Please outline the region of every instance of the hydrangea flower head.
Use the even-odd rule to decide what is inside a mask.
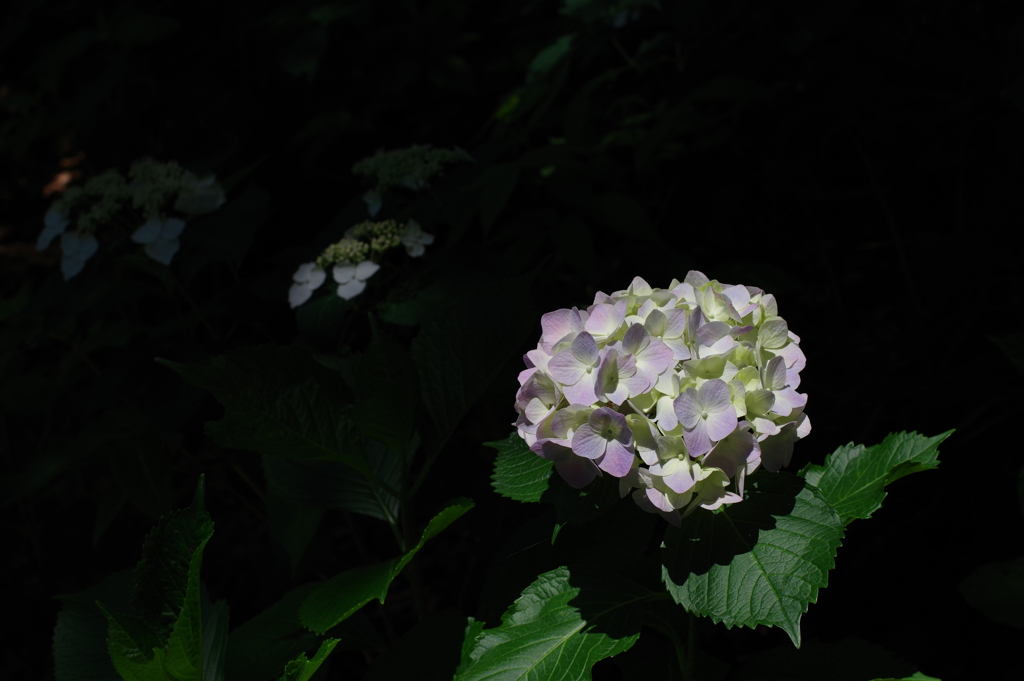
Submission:
[[[626,289],[609,294],[599,292],[590,307],[555,310],[542,316],[539,345],[527,353],[515,404],[517,431],[534,453],[555,462],[555,469],[572,487],[581,488],[606,473],[620,479],[620,494],[630,494],[643,510],[658,513],[676,524],[699,507],[711,510],[742,501],[746,476],[761,467],[774,472],[789,463],[794,442],[810,433],[810,422],[804,412],[808,396],[795,391],[806,360],[797,337],[779,315],[776,298],[755,287],[723,284],[692,270],[683,281],[673,280],[667,289],[654,288],[637,276]]]
[[[425,246],[433,244],[434,240],[434,236],[423,231],[419,223],[414,220],[410,220],[401,234],[400,238],[400,242],[405,246],[407,254],[411,257],[418,257],[423,255],[425,251]]]
[[[310,298],[314,290],[322,284],[329,269],[337,285],[336,294],[348,301],[365,291],[367,282],[380,268],[377,260],[387,251],[405,243],[408,254],[413,255],[409,243],[419,247],[415,255],[422,255],[424,246],[433,242],[433,236],[422,232],[418,224],[411,220],[403,229],[394,220],[364,221],[349,228],[342,239],[326,247],[314,262],[301,265],[293,278],[293,284],[289,292],[289,303],[293,309]]]
[[[226,201],[226,195],[220,184],[216,182],[213,174],[200,178],[190,172],[185,172],[181,180],[180,190],[173,206],[174,209],[186,215],[192,216],[205,214],[218,210]]]
[[[429,180],[440,173],[444,165],[462,161],[474,162],[473,158],[461,149],[436,149],[428,145],[414,145],[407,148],[389,151],[380,150],[373,156],[358,162],[351,168],[354,174],[375,180],[376,201],[378,205],[380,196],[392,187],[402,186],[414,190],[418,190],[428,186]],[[373,201],[364,198],[370,208],[371,216],[375,214]]]

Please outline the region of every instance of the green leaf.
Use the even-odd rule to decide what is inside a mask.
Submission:
[[[997,622],[1024,629],[1024,556],[1006,561],[984,564],[977,568],[959,584],[960,592],[970,605]]]
[[[899,679],[894,678],[882,679],[875,679],[872,681],[941,681],[941,679],[929,676],[920,672],[917,672],[910,676]]]
[[[124,678],[146,681],[169,674],[183,681],[200,680],[203,668],[203,637],[200,574],[203,551],[213,532],[213,523],[203,505],[204,479],[201,475],[192,505],[163,518],[147,536],[143,544],[142,557],[134,572],[136,582],[130,602],[130,613],[117,613],[97,602],[107,617],[109,626],[108,649],[116,669]]]
[[[834,567],[834,557],[843,535],[843,526],[835,512],[816,489],[806,485],[803,479],[783,472],[773,473],[761,472],[750,479],[744,500],[715,513],[699,509],[684,520],[681,527],[668,529],[662,554],[663,578],[672,597],[690,612],[732,626],[777,625],[787,632],[795,645],[800,646],[799,622],[809,603],[816,602],[818,589],[827,585],[827,572]]]
[[[480,196],[480,206],[482,227],[485,234],[489,232],[492,226],[511,196],[518,182],[520,172],[517,165],[509,164],[500,164],[488,168],[484,173],[482,178],[483,186]]]
[[[338,643],[340,639],[326,639],[322,644],[312,659],[307,659],[305,654],[300,654],[297,658],[286,665],[280,681],[308,681],[324,662],[326,658]]]
[[[337,348],[351,307],[350,303],[328,290],[327,294],[315,297],[298,308],[295,313],[298,330],[301,336],[316,348],[333,351]]]
[[[938,445],[952,434],[952,430],[930,438],[907,432],[889,434],[881,444],[870,447],[850,444],[841,447],[827,457],[824,465],[810,464],[798,473],[818,489],[847,525],[857,518],[869,518],[881,505],[886,493],[883,488],[895,480],[915,472],[937,468]]]
[[[591,669],[596,662],[629,649],[639,636],[643,618],[643,603],[653,596],[652,592],[625,578],[595,571],[560,567],[539,576],[503,616],[501,625],[492,629],[470,629],[478,632],[456,675],[456,681],[511,681],[521,679],[591,679]]]
[[[553,462],[539,456],[530,450],[526,443],[516,432],[512,432],[505,440],[482,443],[486,446],[497,450],[493,473],[491,477],[493,487],[501,496],[524,502],[539,502],[542,496],[548,488],[553,466]]]
[[[898,658],[892,653],[875,644],[860,639],[848,638],[836,644],[825,643],[813,640],[809,641],[798,651],[789,646],[780,646],[758,653],[747,660],[739,670],[736,676],[737,681],[820,681],[825,678],[831,681],[862,681],[880,676],[902,677],[913,672],[914,667]]]
[[[530,83],[544,76],[568,54],[576,34],[567,34],[561,36],[548,46],[538,52],[527,68],[526,82]]]
[[[340,461],[368,475],[370,470],[354,449],[355,429],[349,418],[352,408],[347,391],[339,377],[296,347],[256,346],[188,365],[157,359],[194,385],[208,390],[225,406],[225,417],[220,421],[207,424],[207,431],[221,446],[259,452],[264,454],[302,460],[322,459]]]
[[[107,621],[103,613],[95,604],[98,599],[119,610],[127,610],[134,581],[131,570],[110,575],[88,590],[76,594],[56,596],[64,604],[58,616],[53,639],[54,673],[55,681],[119,681],[119,677],[112,663],[107,648]]]
[[[358,567],[341,573],[320,585],[304,600],[299,612],[302,623],[312,631],[322,634],[347,618],[371,600],[376,599],[383,604],[391,583],[428,540],[435,536],[473,507],[473,502],[467,499],[459,499],[431,519],[416,545],[397,558],[378,564]]]
[[[325,509],[312,507],[296,503],[272,492],[267,495],[267,509],[271,536],[285,551],[290,563],[292,580],[296,577],[299,565],[321,522]],[[294,463],[284,460],[275,460],[287,463]]]
[[[297,461],[264,455],[263,463],[268,486],[272,493],[287,501],[316,508],[350,511],[387,521],[398,516],[398,500],[384,489],[350,467],[335,461]],[[393,489],[400,485],[401,473],[399,457],[379,443],[367,442],[364,449],[367,466],[376,479]]]
[[[430,446],[436,450],[442,445],[465,414],[477,401],[497,374],[521,347],[522,343],[538,322],[526,296],[533,275],[529,275],[482,287],[475,295],[445,313],[425,322],[413,342],[412,353],[420,379],[421,397],[437,431],[429,440]],[[481,336],[481,329],[503,329],[502,333]]]
[[[262,612],[239,626],[229,634],[226,656],[225,672],[227,681],[268,681],[276,677],[278,672],[287,663],[316,645],[318,637],[304,628],[299,617],[299,610],[302,603],[314,589],[316,585],[308,584],[293,590]]]
[[[356,358],[350,386],[355,392],[355,404],[352,415],[355,424],[366,437],[386,444],[391,450],[404,457],[413,454],[409,450],[416,437],[415,423],[419,406],[419,388],[416,378],[416,370],[408,349],[387,334],[371,316],[372,337],[367,350]]]

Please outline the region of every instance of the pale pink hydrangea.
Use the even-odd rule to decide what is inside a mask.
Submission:
[[[698,508],[712,509],[742,500],[746,476],[762,466],[772,472],[789,464],[794,442],[810,433],[810,422],[804,411],[808,396],[796,392],[806,360],[796,336],[780,316],[775,298],[755,287],[722,284],[692,270],[682,282],[674,280],[667,289],[653,288],[638,276],[625,290],[609,294],[599,292],[588,309],[561,309],[542,315],[539,345],[524,356],[527,368],[520,374],[515,406],[519,416],[514,425],[533,452],[554,462],[555,468],[571,487],[582,488],[604,473],[620,479],[620,495],[630,494],[643,510],[659,513],[675,524]]]

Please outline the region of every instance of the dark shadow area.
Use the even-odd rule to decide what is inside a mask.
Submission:
[[[680,586],[691,574],[704,575],[715,565],[728,566],[736,556],[747,553],[757,544],[759,533],[776,528],[776,516],[788,515],[794,509],[796,496],[806,486],[803,478],[786,473],[770,473],[762,471],[748,478],[744,501],[723,507],[717,512],[707,512],[700,508],[684,520],[680,528],[670,527],[666,534],[662,560],[672,581]]]

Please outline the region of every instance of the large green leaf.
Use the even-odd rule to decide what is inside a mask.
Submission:
[[[529,586],[503,616],[501,625],[492,629],[469,628],[468,635],[475,635],[471,646],[465,652],[455,681],[510,681],[517,680],[546,681],[591,679],[591,669],[596,662],[629,649],[639,636],[643,618],[643,603],[656,595],[639,585],[620,576],[588,570],[560,567],[541,575]]]
[[[799,473],[811,484],[817,487],[846,524],[857,518],[868,518],[881,506],[886,494],[883,488],[895,480],[915,472],[937,468],[938,446],[953,430],[928,438],[913,432],[892,433],[882,443],[871,447],[849,444],[841,447],[827,457],[824,465],[809,464]]]
[[[127,610],[134,580],[131,570],[110,575],[85,592],[55,597],[64,603],[58,616],[53,638],[54,676],[57,681],[118,681],[119,677],[112,664],[107,648],[107,621],[101,610],[96,607],[96,601],[100,600],[119,610]]]
[[[391,583],[428,540],[435,536],[473,507],[473,502],[467,499],[459,499],[432,518],[423,532],[417,544],[400,556],[384,563],[358,567],[341,573],[320,585],[304,600],[299,612],[302,623],[312,631],[322,634],[347,618],[371,600],[376,599],[383,603]]]
[[[519,349],[526,337],[537,325],[527,295],[532,275],[488,285],[471,297],[436,318],[424,322],[412,346],[412,355],[419,375],[422,398],[436,430],[430,445],[435,451],[441,447],[460,420],[477,401],[500,370]],[[510,393],[510,402],[515,393]]]
[[[350,467],[335,461],[300,461],[264,456],[263,462],[268,488],[283,499],[309,507],[350,511],[384,520],[397,518],[398,501],[394,496]],[[380,443],[367,441],[362,455],[375,479],[391,488],[397,488],[401,481],[400,458]]]
[[[482,443],[486,446],[497,450],[493,473],[491,477],[493,487],[500,495],[523,502],[538,502],[549,486],[553,462],[543,458],[531,451],[525,442],[516,432],[512,432],[505,440]]]
[[[285,664],[313,647],[319,638],[304,628],[299,618],[299,607],[316,586],[311,584],[293,590],[262,612],[239,626],[229,634],[226,658],[226,680],[231,681],[267,681],[276,677]]]
[[[834,556],[843,536],[843,527],[837,515],[821,494],[798,477],[783,472],[773,473],[762,472],[750,478],[744,500],[714,513],[699,509],[684,520],[681,527],[668,529],[662,554],[663,578],[672,597],[690,612],[708,617],[729,627],[764,624],[784,628],[796,646],[800,645],[799,621],[809,604],[816,601],[818,589],[827,585],[827,572],[834,567]]]
[[[143,681],[169,676],[184,681],[201,680],[204,666],[203,618],[199,577],[203,551],[213,532],[213,523],[203,505],[204,481],[201,477],[191,506],[163,518],[145,538],[142,557],[134,572],[136,583],[131,597],[129,613],[116,612],[98,602],[107,617],[109,628],[108,649],[115,668],[125,679]]]
[[[207,424],[207,431],[222,446],[289,458],[307,460],[323,459],[340,461],[368,475],[368,467],[356,451],[356,430],[350,419],[352,405],[349,393],[341,378],[300,349],[294,347],[256,346],[188,365],[158,359],[192,384],[210,391],[225,406],[225,417],[220,421]]]

